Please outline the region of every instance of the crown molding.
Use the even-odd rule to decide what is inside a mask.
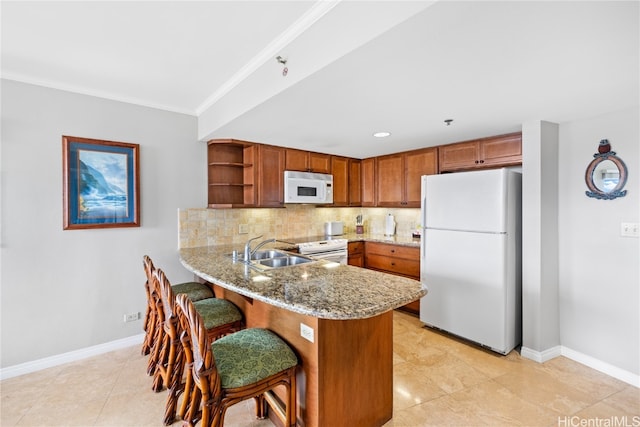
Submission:
[[[89,89],[85,87],[65,84],[58,82],[48,80],[38,79],[18,74],[7,72],[3,72],[1,78],[4,80],[9,80],[48,88],[58,90],[105,99],[113,101],[126,103],[160,110],[193,116],[197,116],[195,111],[183,108],[161,104],[155,104],[138,98],[115,95],[111,93]]]

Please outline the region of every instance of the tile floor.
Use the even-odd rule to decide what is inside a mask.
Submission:
[[[522,358],[515,351],[506,356],[499,356],[423,328],[417,318],[400,312],[394,313],[394,417],[384,427],[405,427],[439,425],[478,426],[557,426],[561,427],[588,426],[640,426],[640,389],[634,387],[563,357],[540,364]],[[151,392],[151,378],[145,375],[147,358],[141,356],[137,346],[6,380],[0,382],[1,409],[0,426],[161,426],[166,393]],[[253,399],[235,406],[227,415],[225,426],[273,426],[270,421],[253,419]]]

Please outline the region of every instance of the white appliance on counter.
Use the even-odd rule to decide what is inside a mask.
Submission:
[[[284,203],[330,204],[333,203],[333,175],[329,174],[316,173],[292,171],[284,171]]]
[[[423,234],[421,242],[421,280],[430,292],[420,300],[420,320],[426,324],[477,343],[505,355],[521,343],[521,172],[509,169],[490,170],[422,176],[422,214]]]
[[[319,241],[307,242],[298,244],[298,247],[300,254],[307,255],[319,259],[323,259],[346,265],[348,260],[348,239],[329,239]]]

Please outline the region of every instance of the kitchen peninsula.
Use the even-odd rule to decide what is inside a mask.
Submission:
[[[182,264],[199,278],[212,284],[217,297],[231,300],[243,311],[247,327],[262,327],[270,329],[285,339],[298,354],[301,368],[297,376],[297,405],[298,425],[307,427],[330,426],[381,426],[392,417],[393,402],[392,343],[392,310],[424,296],[427,292],[420,282],[406,278],[321,260],[296,266],[263,270],[232,259],[230,253],[240,247],[228,245],[191,248],[182,248],[179,253]]]

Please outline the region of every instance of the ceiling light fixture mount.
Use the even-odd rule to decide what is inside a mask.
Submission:
[[[282,72],[282,76],[285,77],[287,76],[288,72],[288,67],[286,66],[287,60],[287,59],[279,55],[274,59],[276,59],[278,63],[282,64],[284,67]]]
[[[445,119],[444,122],[446,126],[450,126],[452,124],[453,120],[454,119]]]
[[[377,132],[373,134],[374,137],[381,138],[387,137],[391,135],[391,133],[389,132],[384,131],[382,132]]]

